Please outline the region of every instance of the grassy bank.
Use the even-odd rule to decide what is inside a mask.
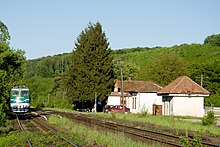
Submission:
[[[50,146],[64,146],[67,144],[64,142],[59,141],[59,137],[55,135],[49,134],[44,134],[41,132],[32,132],[26,131],[27,135],[30,139],[31,142],[33,146],[41,147]],[[9,133],[5,134],[1,134],[0,137],[0,145],[1,147],[18,146],[27,146],[27,141],[23,133],[24,132],[18,131],[12,131]],[[57,142],[54,142],[55,141]]]
[[[220,127],[215,126],[217,125],[204,126],[201,121],[199,122],[195,122],[185,121],[183,120],[188,120],[193,119],[202,120],[202,118],[192,117],[187,117],[171,116],[167,116],[157,115],[157,116],[146,114],[148,113],[142,113],[136,114],[130,113],[125,115],[120,113],[115,113],[111,114],[105,113],[85,113],[87,114],[105,118],[117,118],[117,119],[133,121],[140,122],[148,123],[161,126],[168,127],[174,129],[179,129],[187,131],[198,131],[203,134],[203,133],[207,133],[213,136],[220,136]],[[64,110],[68,112],[74,112],[71,110]],[[59,111],[63,111],[59,109],[55,109]]]
[[[74,135],[78,140],[77,144],[81,146],[97,146],[116,147],[122,146],[129,147],[137,147],[135,146],[141,147],[143,146],[144,147],[148,146],[148,145],[144,144],[137,142],[134,141],[129,138],[128,138],[122,133],[113,133],[106,131],[100,131],[95,129],[91,129],[81,125],[77,124],[77,125],[65,118],[62,118],[53,116],[49,118],[49,122],[53,124],[55,124],[61,127],[65,127],[68,131],[68,133],[70,133]],[[150,145],[149,146],[157,146],[159,145]]]
[[[162,126],[167,127],[174,129],[179,129],[187,131],[191,130],[192,131],[198,131],[202,133],[206,133],[210,134],[214,136],[220,136],[220,128],[214,125],[206,126],[203,125],[202,122],[197,122],[183,121],[183,118],[185,117],[167,116],[160,116],[162,115],[155,116],[151,115],[135,114],[131,114],[131,113],[126,115],[118,113],[112,114],[100,113],[94,114],[97,115],[101,117],[112,118],[118,118],[118,119],[134,121],[148,123]],[[196,118],[201,120],[203,118]],[[190,119],[190,117],[187,117],[187,119]],[[193,119],[195,119],[194,117]]]

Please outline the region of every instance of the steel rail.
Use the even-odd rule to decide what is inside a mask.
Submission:
[[[120,132],[121,132],[132,135],[137,137],[144,138],[146,140],[151,140],[151,142],[160,142],[161,144],[165,144],[171,146],[182,146],[179,143],[175,142],[176,140],[180,138],[175,136],[173,137],[176,137],[174,142],[167,139],[165,139],[165,136],[167,135],[171,138],[172,137],[174,136],[168,134],[163,134],[162,134],[164,138],[162,138],[161,136],[159,139],[158,134],[151,135],[147,134],[146,133],[147,130],[143,130],[146,132],[144,133],[136,132],[136,130],[134,130],[138,128],[131,127],[129,127],[133,129],[125,130],[124,128],[128,127],[127,126],[119,124],[103,121],[91,118],[85,117],[83,116],[78,116],[78,120],[75,116],[72,115],[72,118],[70,115],[66,114],[66,116],[73,119],[77,119],[78,122],[80,117],[80,119],[83,124],[91,126],[91,127],[95,125],[96,127],[100,127],[105,129],[114,130]],[[121,128],[118,127],[120,126]],[[154,132],[157,133],[159,132]]]
[[[141,136],[144,138],[146,138],[161,142],[162,143],[169,144],[173,146],[182,146],[179,144],[179,140],[180,136],[177,136],[160,132],[153,131],[151,130],[147,130],[139,128],[128,126],[116,123],[109,122],[87,117],[81,113],[81,115],[77,115],[72,113],[67,112],[53,111],[56,113],[66,116],[67,118],[76,119],[77,121],[81,120],[81,123],[83,123],[90,126],[93,126],[106,128],[114,130],[122,131],[126,133],[135,135],[135,132],[136,134],[136,136]],[[213,147],[219,147],[220,145],[207,142],[201,141],[202,146]],[[193,139],[189,138],[188,139],[190,144],[192,145],[196,142]],[[140,132],[141,131],[144,133],[136,133],[136,132]],[[117,128],[121,127],[120,128],[120,129]],[[129,132],[128,130],[129,128]],[[158,137],[159,136],[161,137]]]
[[[24,136],[25,136],[28,143],[30,147],[32,147],[32,144],[25,131],[17,115],[18,114],[14,114],[16,115],[16,118],[18,122],[20,128],[24,134]]]
[[[120,132],[120,130],[126,133],[132,133],[134,135],[140,136],[152,139],[153,140],[161,142],[167,144],[175,146],[182,146],[179,143],[180,136],[177,136],[160,132],[158,132],[150,130],[143,129],[129,126],[116,123],[108,122],[107,121],[103,123],[104,125],[106,127],[105,125],[110,126],[111,126],[112,129],[116,129],[117,128]],[[201,143],[203,146],[210,147],[219,147],[219,145],[218,144],[214,144],[207,142],[201,141]],[[188,138],[190,145],[194,146],[193,145],[195,142],[195,140]],[[152,137],[152,136],[156,136],[157,137]]]
[[[151,139],[149,140],[160,142],[160,143],[169,145],[174,146],[182,146],[179,143],[179,137],[174,136],[167,134],[162,134],[161,132],[161,134],[157,132],[151,132],[150,130],[150,134],[145,130],[144,132],[140,132],[133,128],[134,127],[129,127],[127,128],[132,128],[126,130],[127,126],[122,125],[118,124],[110,123],[111,122],[107,122],[103,123],[104,128],[105,127],[110,127],[108,128],[121,132],[119,131],[136,136],[147,139]],[[173,140],[171,141],[172,140],[168,140],[167,136],[170,137],[168,138]],[[119,127],[115,125],[120,125],[120,127]],[[162,135],[162,137],[159,137],[159,135]]]
[[[33,120],[45,128],[49,130],[53,133],[61,138],[65,141],[72,145],[72,146],[77,147],[77,145],[73,143],[64,137],[62,136],[52,129],[44,124],[43,124],[38,120],[34,119],[36,120]],[[30,117],[33,119],[33,118],[31,115]]]
[[[105,129],[114,130],[118,132],[122,132],[126,134],[135,136],[141,138],[143,138],[146,143],[146,141],[155,142],[160,142],[158,143],[163,144],[171,146],[182,146],[175,142],[171,142],[171,141],[155,137],[151,135],[149,135],[142,133],[129,130],[126,130],[118,127],[117,124],[104,121],[91,118],[85,117],[81,115],[70,115],[67,113],[64,114],[64,112],[61,114],[63,114],[67,117],[76,120],[78,123],[80,119],[81,120],[80,122],[87,126],[100,128]],[[123,126],[122,124],[121,126]]]
[[[180,137],[180,136],[173,135],[160,132],[156,132],[156,131],[149,130],[133,127],[120,124],[118,124],[110,122],[104,122],[113,128],[117,127],[118,128],[120,127],[121,130],[127,132],[126,129],[129,129],[129,132],[134,132],[134,133],[138,132],[144,136],[148,137],[149,136],[149,137],[153,136],[157,136],[158,137],[154,139],[156,140],[158,139],[159,142],[163,142],[168,144],[176,146],[181,146],[179,145],[178,144]],[[214,144],[207,142],[201,141],[201,144],[207,147],[219,147],[219,145],[218,144]],[[191,143],[192,147],[195,142],[196,141],[190,138],[188,138],[190,145]],[[167,139],[172,140],[172,142],[168,141],[167,140]],[[148,135],[148,134],[152,134],[152,135]],[[167,136],[166,137],[166,138],[163,137]]]

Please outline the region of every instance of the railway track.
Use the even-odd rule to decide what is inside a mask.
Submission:
[[[78,114],[79,113],[72,113],[56,111],[54,113],[64,116],[71,119],[76,122],[82,124],[86,124],[84,125],[89,126],[95,128],[120,132],[122,132],[129,136],[133,136],[131,137],[136,140],[140,140],[144,142],[151,143],[158,143],[158,142],[163,146],[181,146],[180,141],[180,136],[177,136],[163,133],[134,127],[129,126],[111,122],[107,121],[100,120],[88,117],[82,113]],[[206,142],[201,142],[202,147],[203,146],[210,147],[218,147],[219,145]],[[195,146],[196,142],[193,139],[187,138],[190,146]]]
[[[50,136],[52,132],[53,136],[54,135],[58,136],[60,139],[61,142],[62,141],[66,142],[67,146],[70,146],[77,147],[77,145],[70,141],[66,138],[58,133],[60,132],[56,130],[53,127],[48,124],[43,120],[42,119],[38,119],[37,117],[30,114],[26,114],[18,116],[19,115],[15,114],[16,116],[17,123],[18,123],[20,128],[25,136],[28,144],[28,146],[32,147],[33,146],[31,140],[28,136],[26,132],[26,129],[28,132],[28,126],[24,127],[22,121],[28,121],[30,122],[40,130],[44,132],[48,132]],[[55,141],[59,141],[60,140],[57,140]],[[19,118],[20,116],[20,120]]]
[[[63,140],[67,142],[69,144],[75,147],[77,147],[77,145],[70,141],[68,139],[61,135],[57,133],[57,131],[51,128],[52,127],[42,121],[40,121],[36,119],[32,119],[32,122],[33,120],[35,124],[36,124],[44,130],[49,131],[58,136]]]
[[[17,121],[19,126],[23,133],[27,141],[29,147],[32,147],[32,144],[28,136],[27,135],[25,130],[22,124],[21,125],[21,121],[19,119],[18,115],[16,114],[15,113]]]

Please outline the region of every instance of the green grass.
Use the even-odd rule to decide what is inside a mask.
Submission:
[[[20,132],[11,131],[10,133],[6,134],[2,134],[0,137],[0,146],[4,147],[5,145],[5,147],[8,146],[17,145],[15,146],[21,145],[25,143],[26,143],[26,139],[24,135],[19,133]]]
[[[196,122],[184,121],[184,119],[197,119],[202,120],[202,118],[185,116],[165,116],[159,115],[155,116],[147,114],[148,115],[136,114],[130,113],[125,115],[120,113],[109,114],[105,113],[84,113],[87,114],[91,114],[97,116],[109,118],[116,118],[124,120],[137,121],[153,124],[161,126],[169,127],[173,129],[179,129],[187,131],[198,131],[202,133],[207,133],[214,136],[220,136],[220,127],[218,127],[214,125],[209,126],[205,126],[201,123],[203,122]],[[73,112],[73,110],[70,110],[66,109],[65,111],[69,112]],[[55,110],[59,110],[64,111],[61,109],[52,109]]]
[[[160,115],[156,116],[150,115],[143,116],[136,114],[132,114],[132,113],[124,115],[126,114],[115,113],[113,116],[113,114],[99,113],[98,113],[94,115],[97,115],[103,117],[112,118],[116,118],[124,120],[137,121],[153,124],[157,125],[162,126],[168,127],[174,129],[179,129],[188,131],[192,130],[193,131],[198,131],[202,133],[207,133],[215,136],[219,136],[220,134],[220,128],[214,125],[208,126],[206,126],[202,125],[202,122],[194,122],[184,121],[182,120],[184,117],[166,116],[162,116]],[[187,118],[189,119],[191,117],[185,117]],[[196,119],[200,119],[202,118],[198,118]],[[194,117],[193,119],[195,119]]]
[[[130,147],[137,147],[135,146],[141,147],[145,147],[148,145],[136,142],[134,141],[129,138],[128,138],[122,133],[113,133],[106,131],[99,131],[95,129],[91,129],[81,125],[72,123],[71,121],[65,118],[62,118],[53,116],[49,118],[49,122],[53,124],[55,124],[61,127],[64,127],[70,131],[67,133],[71,133],[74,136],[80,146],[91,146],[93,145],[111,147],[117,147],[121,146]],[[153,146],[151,145],[149,145],[149,146]],[[159,145],[154,145],[157,146]]]
[[[44,134],[41,132],[26,132],[28,137],[29,137],[31,142],[33,146],[41,147],[50,146],[66,146],[66,143],[64,142],[60,142],[59,139],[61,139],[57,136],[50,133]],[[27,142],[25,137],[21,131],[20,130],[18,131],[12,131],[9,133],[0,135],[0,145],[1,147],[16,146],[23,146],[28,143]]]

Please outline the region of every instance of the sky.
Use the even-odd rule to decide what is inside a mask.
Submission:
[[[169,47],[174,45],[198,43],[202,44],[206,37],[213,34],[220,34],[220,0],[134,0],[77,0],[0,0],[0,19],[8,28],[11,37],[10,46],[16,49],[21,49],[25,51],[25,56],[29,59],[34,59],[46,56],[52,56],[57,54],[68,53],[72,52],[77,38],[84,29],[88,26],[89,22],[95,23],[100,22],[111,47],[113,50],[118,49],[138,47],[154,47],[156,46]]]

